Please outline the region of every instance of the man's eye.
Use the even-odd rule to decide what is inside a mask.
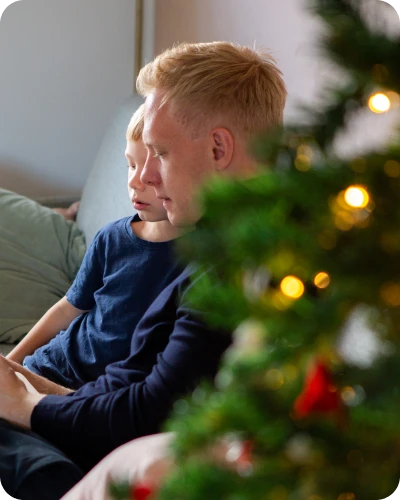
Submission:
[[[130,169],[134,170],[136,167],[136,165],[129,165],[128,163],[127,168]]]
[[[165,153],[158,152],[154,152],[154,157],[159,158],[163,158],[165,155]]]

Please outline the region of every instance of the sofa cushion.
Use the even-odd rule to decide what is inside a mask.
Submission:
[[[30,199],[0,188],[0,342],[14,342],[21,338],[51,306],[65,294],[73,280],[81,263],[85,250],[84,236],[75,223],[65,220],[62,216]]]

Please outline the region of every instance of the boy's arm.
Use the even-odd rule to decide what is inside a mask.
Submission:
[[[85,311],[75,307],[67,301],[66,297],[64,297],[49,309],[24,338],[8,355],[7,359],[14,361],[21,364],[23,360],[26,356],[32,354],[38,348],[47,343],[61,331],[66,329],[74,319]]]

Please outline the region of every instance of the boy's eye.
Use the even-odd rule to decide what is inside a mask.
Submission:
[[[136,165],[129,165],[128,163],[127,167],[128,169],[132,169],[132,170],[136,168]]]

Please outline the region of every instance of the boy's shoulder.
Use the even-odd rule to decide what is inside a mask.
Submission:
[[[93,241],[98,243],[105,242],[114,237],[124,235],[128,231],[131,222],[134,216],[128,216],[108,223],[101,228],[96,235]]]

